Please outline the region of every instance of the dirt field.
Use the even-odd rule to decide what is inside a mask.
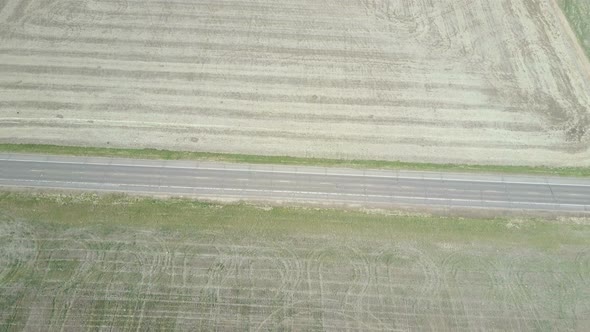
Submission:
[[[464,331],[485,330],[567,330],[588,331],[590,327],[590,276],[589,225],[553,225],[515,220],[489,221],[370,216],[357,213],[205,205],[191,202],[161,203],[132,202],[124,200],[109,202],[95,198],[15,199],[2,196],[0,200],[0,330],[57,331],[103,330],[107,331],[170,330],[202,331],[415,330]]]
[[[576,51],[574,38],[556,3],[550,0],[484,0],[400,1],[382,0],[216,1],[52,0],[3,0],[0,5],[0,142],[17,142],[126,147],[152,147],[170,149],[257,154],[461,163],[590,166],[590,72],[586,58]]]

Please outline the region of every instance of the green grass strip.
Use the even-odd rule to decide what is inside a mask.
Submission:
[[[200,160],[239,163],[288,165],[309,166],[341,167],[363,169],[398,169],[424,171],[441,171],[502,173],[586,177],[590,177],[590,167],[561,167],[525,166],[476,165],[417,163],[377,160],[346,160],[319,158],[310,158],[279,156],[269,156],[217,153],[161,150],[155,149],[130,149],[91,147],[81,147],[33,144],[0,144],[0,152],[17,153],[33,153],[78,156],[113,157],[145,159],[180,160]]]
[[[243,203],[233,204],[208,203],[179,198],[165,199],[144,198],[120,195],[72,194],[52,194],[0,191],[0,225],[5,218],[43,224],[70,227],[92,227],[103,232],[114,234],[121,227],[146,230],[153,230],[163,233],[178,232],[185,235],[196,234],[210,234],[214,237],[230,239],[242,239],[246,237],[280,241],[290,237],[309,238],[320,236],[329,236],[331,240],[339,239],[345,243],[349,240],[374,241],[380,240],[389,241],[396,239],[400,241],[469,243],[554,248],[568,244],[575,245],[590,245],[589,226],[579,225],[536,218],[507,217],[489,218],[467,218],[406,214],[401,212],[391,215],[350,210],[306,208],[302,207],[262,207]]]
[[[590,60],[590,2],[587,0],[560,0],[559,4],[570,24],[570,25],[577,36],[581,45]]]

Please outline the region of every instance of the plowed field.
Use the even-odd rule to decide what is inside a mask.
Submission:
[[[450,0],[432,1],[352,0],[244,1],[191,0],[187,1],[79,0],[5,0],[0,3],[0,142],[43,143],[123,147],[152,147],[169,149],[257,154],[458,163],[590,166],[590,70],[573,34],[554,0]]]

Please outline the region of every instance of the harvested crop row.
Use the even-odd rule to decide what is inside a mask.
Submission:
[[[460,163],[589,166],[590,76],[573,50],[575,43],[558,16],[556,3],[538,0],[496,1],[489,0],[463,1],[447,0],[427,5],[425,1],[253,1],[174,1],[88,0],[82,1],[6,0],[0,10],[0,142],[41,143],[127,147],[150,147],[181,150],[318,157]]]

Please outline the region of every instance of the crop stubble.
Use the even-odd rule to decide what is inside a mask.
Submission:
[[[589,166],[590,78],[585,60],[577,51],[554,2],[542,0],[410,1],[359,0],[347,1],[250,1],[6,0],[0,10],[0,141],[76,145],[139,147],[258,154],[438,162],[570,166]]]

